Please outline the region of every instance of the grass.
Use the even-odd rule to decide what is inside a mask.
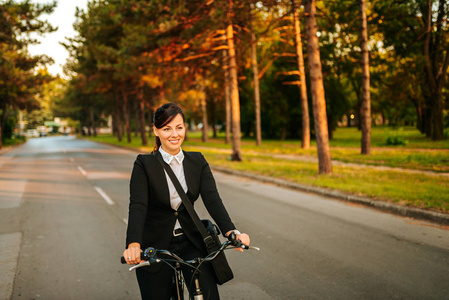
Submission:
[[[307,185],[337,190],[360,196],[366,196],[374,199],[398,203],[415,207],[432,209],[443,212],[449,212],[449,182],[448,177],[423,174],[406,173],[393,170],[380,170],[367,167],[349,166],[333,166],[333,175],[318,175],[318,167],[316,163],[281,159],[277,159],[270,156],[252,155],[245,156],[245,160],[239,163],[228,160],[228,154],[215,150],[201,150],[212,166],[220,166],[252,173],[275,177]],[[194,147],[184,147],[188,150],[200,150]]]
[[[2,147],[4,148],[10,146],[12,146],[24,143],[27,140],[24,138],[13,138],[9,139],[5,139],[2,143]]]
[[[373,168],[369,165],[383,166],[440,172],[449,172],[449,141],[432,142],[424,137],[412,127],[394,131],[387,128],[375,127],[372,132],[372,152],[369,156],[360,154],[360,132],[353,128],[340,128],[334,133],[334,138],[331,142],[331,154],[333,159],[350,164],[333,164],[333,175],[318,175],[318,166],[316,162],[316,147],[313,143],[310,149],[306,150],[300,149],[300,141],[286,141],[264,140],[261,147],[256,146],[253,139],[242,139],[243,162],[231,162],[228,158],[232,150],[230,144],[225,144],[223,136],[210,140],[206,143],[201,142],[201,133],[189,133],[188,140],[184,143],[183,148],[188,151],[201,151],[209,161],[212,166],[220,166],[252,173],[275,177],[307,185],[342,191],[351,194],[369,197],[374,199],[443,212],[449,213],[449,177],[433,175],[424,173],[412,173],[399,170]],[[150,152],[153,146],[151,141],[149,147],[141,147],[140,138],[133,138],[131,145],[124,141],[119,144],[114,136],[99,136],[93,140],[129,147],[140,148],[142,152]],[[387,146],[384,138],[390,134],[401,134],[408,143],[403,146]]]

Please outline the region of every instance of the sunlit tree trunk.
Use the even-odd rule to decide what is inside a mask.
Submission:
[[[255,126],[256,140],[256,145],[261,147],[262,142],[261,127],[260,104],[259,76],[257,56],[257,42],[253,27],[253,14],[250,6],[250,13],[249,11],[250,19],[250,33],[251,37],[252,59],[253,75],[254,89],[255,111],[255,116],[256,122]]]
[[[230,88],[231,99],[232,119],[232,143],[233,147],[232,158],[233,161],[242,161],[241,152],[241,136],[240,113],[240,106],[239,99],[238,82],[237,73],[236,56],[234,40],[233,25],[232,19],[233,17],[233,0],[228,0],[229,7],[228,14],[228,20],[229,22],[227,28],[227,39],[229,55]]]
[[[320,58],[320,51],[317,33],[316,10],[316,4],[315,0],[305,0],[306,24],[306,32],[308,37],[307,42],[307,48],[310,77],[312,98],[313,102],[313,111],[319,163],[319,174],[332,174],[332,167],[329,142],[327,121],[325,96],[323,82],[322,70]]]
[[[371,130],[371,109],[370,86],[369,58],[368,45],[367,23],[366,16],[365,0],[359,0],[360,20],[361,39],[362,61],[362,98],[360,115],[361,129],[362,133],[361,144],[361,154],[370,154]]]
[[[299,5],[298,0],[292,0],[292,4],[294,17],[295,33],[295,38],[296,52],[300,81],[300,85],[299,87],[301,103],[302,117],[302,149],[310,149],[310,124],[308,102],[307,93],[307,89],[305,77],[305,72],[302,43],[300,27],[299,14]]]
[[[229,76],[229,62],[228,51],[224,51],[223,54],[223,61],[225,82],[224,87],[225,101],[226,123],[226,130],[225,143],[229,144],[231,141],[231,131],[232,121],[231,104]]]

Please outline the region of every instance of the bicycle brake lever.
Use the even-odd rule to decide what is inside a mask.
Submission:
[[[129,268],[129,270],[130,272],[138,268],[146,266],[150,266],[152,262],[154,263],[158,263],[162,260],[158,259],[155,259],[150,262],[150,260],[142,262]]]

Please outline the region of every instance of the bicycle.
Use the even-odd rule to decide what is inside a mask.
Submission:
[[[138,268],[149,266],[155,263],[164,263],[170,266],[174,270],[173,283],[173,294],[171,299],[184,300],[184,280],[181,269],[181,265],[187,266],[195,270],[190,284],[194,284],[193,294],[192,295],[194,300],[205,300],[199,284],[199,269],[203,263],[213,261],[222,251],[232,248],[237,248],[259,250],[259,248],[242,244],[236,237],[235,233],[231,233],[228,237],[228,240],[223,243],[219,249],[203,258],[196,258],[189,260],[184,260],[175,254],[167,250],[160,250],[150,247],[144,250],[141,254],[142,262],[129,268],[130,272]],[[121,260],[122,264],[127,263],[122,255]],[[165,256],[170,258],[163,258],[159,255]],[[188,288],[189,294],[192,289]]]

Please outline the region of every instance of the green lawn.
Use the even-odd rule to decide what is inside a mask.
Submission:
[[[313,142],[311,149],[305,150],[301,149],[299,141],[290,140],[286,141],[264,140],[261,147],[256,146],[253,139],[242,139],[243,162],[233,162],[228,159],[232,148],[230,144],[225,144],[223,135],[215,139],[211,139],[206,143],[201,142],[201,132],[190,133],[182,148],[188,151],[201,151],[212,166],[220,166],[253,173],[280,178],[302,184],[336,190],[380,200],[386,201],[443,212],[449,212],[449,177],[431,175],[423,173],[413,173],[390,170],[376,169],[368,166],[373,165],[422,170],[434,171],[438,173],[449,173],[449,140],[433,142],[421,135],[416,129],[406,128],[396,131],[383,127],[375,127],[372,131],[372,153],[368,155],[360,155],[360,133],[354,128],[339,128],[334,134],[334,138],[331,142],[331,155],[333,160],[337,160],[352,165],[333,165],[333,175],[318,175],[318,166],[316,162],[316,147]],[[149,147],[141,147],[140,138],[133,137],[131,145],[124,141],[118,143],[116,138],[112,136],[99,136],[93,140],[129,147],[139,148],[143,152],[150,152],[154,144],[151,138]],[[385,136],[399,134],[409,143],[403,146],[385,146]]]

